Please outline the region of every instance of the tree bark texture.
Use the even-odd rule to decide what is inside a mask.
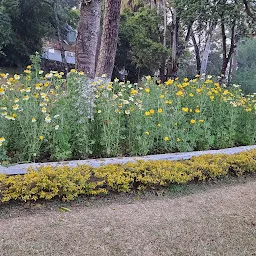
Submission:
[[[235,30],[236,22],[234,19],[231,29],[231,36],[230,40],[231,42],[230,47],[228,52],[227,45],[227,41],[226,43],[227,38],[225,30],[225,25],[222,19],[221,26],[222,38],[223,56],[222,63],[221,76],[220,83],[222,83],[226,78],[226,74],[228,66],[229,63],[236,47],[235,42]]]
[[[83,71],[87,74],[89,78],[94,78],[95,76],[96,63],[97,53],[97,48],[100,32],[101,27],[100,26],[101,14],[102,0],[83,0],[81,4],[80,13],[80,19],[78,27],[78,33],[76,47],[76,69],[82,71]]]
[[[101,42],[99,55],[96,72],[96,77],[100,77],[104,74],[106,75],[107,79],[111,79],[112,74],[114,66],[116,52],[117,46],[118,35],[120,22],[120,18],[121,0],[106,0],[105,12],[103,24],[103,33],[101,38]]]
[[[194,32],[192,30],[191,36],[195,52],[196,59],[197,73],[198,74],[200,74],[201,68],[201,63],[200,52],[199,47],[196,40]]]
[[[206,75],[207,68],[208,62],[209,57],[211,48],[212,39],[215,28],[215,26],[216,25],[212,24],[209,29],[205,46],[202,57],[201,64],[200,74],[203,75],[203,74]]]

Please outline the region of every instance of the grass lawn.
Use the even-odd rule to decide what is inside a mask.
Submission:
[[[111,195],[101,198],[97,197],[93,198],[80,197],[73,202],[65,203],[56,200],[29,204],[17,203],[1,204],[0,209],[0,246],[1,256],[34,255],[132,255],[158,255],[255,255],[256,247],[256,176],[226,179],[221,181],[170,187],[168,190],[146,192],[144,195],[132,194]]]

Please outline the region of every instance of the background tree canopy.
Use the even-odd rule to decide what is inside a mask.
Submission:
[[[220,82],[227,83],[234,82],[244,84],[245,91],[255,91],[254,78],[255,63],[253,54],[255,46],[255,30],[256,4],[254,0],[222,0],[218,1],[206,0],[193,0],[189,1],[183,0],[122,0],[121,16],[117,50],[115,58],[115,65],[113,77],[118,77],[135,82],[145,75],[156,75],[163,81],[171,77],[192,77],[197,73],[221,76]],[[92,6],[92,3],[98,3],[99,10],[105,13],[106,7],[110,0],[93,0],[84,5],[84,1],[74,0],[0,0],[0,66],[22,67],[28,63],[29,56],[42,49],[42,38],[56,38],[62,42],[66,32],[65,27],[67,23],[76,29],[81,18],[79,9],[83,6]],[[101,46],[100,39],[102,35],[99,32],[97,49],[95,54],[97,59]],[[100,31],[104,33],[104,21],[105,17],[101,15]],[[119,23],[116,28],[118,31]]]

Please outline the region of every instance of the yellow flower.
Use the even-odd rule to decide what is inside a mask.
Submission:
[[[161,124],[156,125],[159,127],[161,127]]]
[[[190,110],[186,107],[183,107],[182,110],[184,112],[188,112]]]
[[[203,123],[205,121],[201,119],[197,121],[200,123]]]
[[[0,137],[0,141],[1,143],[5,142],[5,138],[4,137]]]
[[[32,123],[36,122],[36,120],[33,116],[32,121]]]
[[[165,137],[164,139],[165,141],[169,141],[169,137]]]
[[[29,65],[28,64],[27,69],[31,69],[31,65]]]
[[[156,112],[152,109],[151,108],[149,112],[151,113],[149,114],[154,114]]]
[[[150,134],[147,130],[145,133],[146,135],[150,135]]]
[[[25,71],[24,69],[24,73],[29,74],[31,73],[31,70],[26,69]]]
[[[44,106],[41,111],[44,113],[46,113],[46,108]]]
[[[201,76],[198,74],[194,77],[199,78]]]
[[[36,91],[37,90],[41,90],[42,84],[43,83],[37,83],[35,86]]]
[[[170,79],[169,80],[165,82],[165,85],[169,86],[169,85],[173,84],[174,80]]]
[[[194,94],[192,93],[189,94],[190,97],[194,97]]]
[[[160,98],[163,99],[166,97],[164,95],[160,95]]]
[[[76,70],[75,69],[71,69],[70,72],[72,73],[76,73]]]
[[[103,111],[99,110],[98,109],[98,113],[101,113]]]
[[[173,102],[174,101],[170,100],[169,99],[168,104],[172,104]]]
[[[182,90],[179,90],[176,94],[176,96],[184,96],[184,94]]]
[[[49,83],[48,81],[44,83],[45,88],[46,87],[49,87],[50,83],[50,81]]]
[[[132,89],[131,92],[132,95],[138,94],[138,91],[134,89]]]
[[[176,141],[179,142],[181,141],[180,138],[177,138]]]
[[[41,135],[40,137],[39,135],[39,139],[42,141],[44,138],[45,137]]]
[[[197,93],[201,93],[203,90],[204,89],[196,89]]]
[[[150,88],[145,88],[145,90],[148,94],[150,92]]]
[[[201,112],[200,109],[196,109],[195,112],[196,113],[200,113]]]
[[[17,114],[13,113],[15,114],[12,114],[12,117],[15,118],[17,117]]]
[[[214,99],[214,96],[212,94],[210,97],[211,101],[215,100]]]
[[[4,95],[5,93],[5,92],[4,88],[1,88],[0,86],[0,95]]]
[[[150,81],[151,80],[151,76],[146,76],[146,78],[145,76],[146,80]]]
[[[194,111],[191,109],[188,111],[191,113]]]
[[[195,124],[196,122],[197,121],[193,119],[191,120],[190,121],[191,124]]]
[[[108,91],[111,91],[113,87],[111,86],[113,85],[108,85],[107,88]]]
[[[162,113],[163,111],[163,109],[161,107],[159,110],[158,108],[158,113]]]
[[[17,105],[16,103],[13,107],[13,110],[17,110],[19,107],[18,103]]]
[[[149,110],[148,112],[147,110],[145,113],[146,116],[149,116],[150,114]]]
[[[184,78],[184,82],[188,82],[190,80],[188,78]]]

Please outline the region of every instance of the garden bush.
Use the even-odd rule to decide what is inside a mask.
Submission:
[[[129,192],[133,190],[140,191],[152,188],[168,187],[172,184],[185,184],[191,182],[206,181],[229,176],[239,176],[245,174],[256,174],[256,150],[249,151],[233,155],[227,155],[223,154],[215,155],[205,155],[182,161],[171,161],[167,160],[161,161],[140,161],[132,163],[107,165],[96,168],[89,166],[83,165],[75,167],[62,166],[56,167],[48,166],[40,167],[37,169],[30,168],[27,174],[14,176],[0,175],[0,201],[5,202],[12,200],[18,200],[27,201],[31,200],[59,198],[63,200],[72,200],[81,195],[95,195],[106,194],[110,192]]]
[[[169,80],[163,84],[150,77],[146,77],[140,84],[133,84],[116,81],[108,82],[103,78],[90,82],[83,73],[72,70],[65,78],[63,73],[52,71],[46,74],[39,68],[39,56],[34,56],[32,60],[33,64],[26,69],[22,75],[15,75],[11,77],[6,74],[0,74],[0,162],[5,163],[76,159],[85,159],[91,157],[123,156],[212,149],[254,144],[256,139],[256,107],[255,94],[244,96],[237,85],[226,88],[210,77],[206,80],[197,76],[193,79],[175,80]]]

